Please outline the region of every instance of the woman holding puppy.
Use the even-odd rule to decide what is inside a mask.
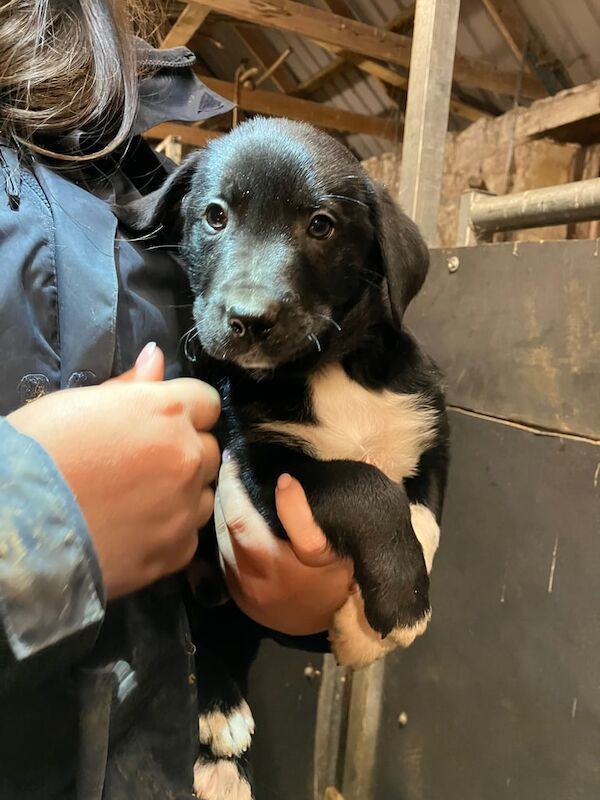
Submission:
[[[221,458],[211,429],[219,415],[219,397],[210,386],[188,378],[179,340],[189,330],[187,280],[167,251],[147,249],[121,232],[109,207],[156,188],[169,170],[139,136],[145,129],[168,119],[196,120],[205,88],[192,75],[193,56],[184,48],[159,53],[133,39],[133,21],[143,4],[108,0],[0,0],[0,415],[0,765],[0,796],[5,800],[190,798],[197,745],[193,652],[184,605],[187,584],[181,574],[195,553],[198,531],[214,511],[212,487]],[[285,476],[278,485],[278,509],[292,544],[259,540],[233,463],[221,467],[218,511],[230,533],[235,560],[227,565],[230,590],[243,609],[263,625],[297,636],[323,630],[347,594],[352,570],[324,553],[324,538],[314,525],[300,485]],[[297,585],[308,598],[321,597],[320,607],[297,608]],[[265,574],[278,574],[277,582],[263,580]],[[218,97],[210,107],[227,108]]]

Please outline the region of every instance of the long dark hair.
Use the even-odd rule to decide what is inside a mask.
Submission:
[[[17,148],[68,161],[90,160],[109,153],[126,140],[133,124],[138,102],[138,72],[132,32],[139,29],[140,20],[149,22],[149,2],[145,0],[0,0],[0,138]],[[85,155],[77,151],[69,134],[82,129],[93,146]]]

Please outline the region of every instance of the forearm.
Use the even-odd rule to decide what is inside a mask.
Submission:
[[[0,691],[25,675],[32,680],[31,667],[35,663],[35,679],[39,680],[53,670],[63,668],[85,655],[93,645],[104,616],[104,598],[100,571],[83,516],[71,492],[49,456],[35,441],[19,433],[4,419],[0,418]]]

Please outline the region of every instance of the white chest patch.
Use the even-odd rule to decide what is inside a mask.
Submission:
[[[364,461],[377,467],[391,479],[397,482],[414,474],[421,454],[433,439],[436,412],[417,394],[398,394],[387,390],[375,391],[367,389],[350,378],[341,366],[336,364],[315,375],[311,380],[312,408],[317,424],[305,424],[277,422],[260,424],[260,430],[292,436],[303,441],[314,457],[327,461],[338,459]]]

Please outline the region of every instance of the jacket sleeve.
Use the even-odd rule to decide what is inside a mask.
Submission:
[[[100,570],[83,516],[70,490],[48,454],[38,443],[16,431],[5,419],[0,417],[0,692],[22,680],[39,681],[54,671],[63,669],[84,656],[93,645],[104,616],[104,597]]]

